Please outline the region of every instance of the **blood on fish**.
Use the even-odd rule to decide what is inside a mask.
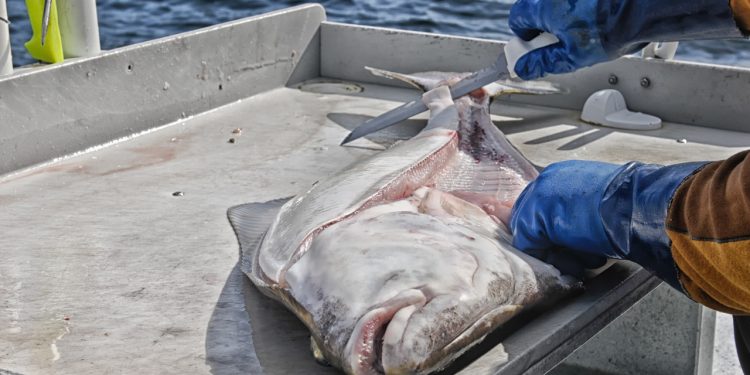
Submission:
[[[471,92],[469,95],[470,97],[479,101],[480,101],[486,98],[487,92],[482,88],[481,88]]]

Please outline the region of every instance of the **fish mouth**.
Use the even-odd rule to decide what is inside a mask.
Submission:
[[[357,323],[353,332],[347,344],[345,353],[351,373],[355,375],[366,375],[383,374],[387,365],[387,359],[383,359],[383,345],[400,340],[403,335],[408,320],[412,314],[428,302],[426,295],[422,290],[414,289],[405,291],[362,316]]]
[[[477,320],[444,342],[442,346],[419,358],[404,354],[408,349],[403,346],[407,327],[413,315],[422,309],[432,298],[420,290],[412,289],[402,293],[397,297],[366,313],[358,322],[346,348],[346,361],[349,366],[349,373],[356,375],[405,374],[416,374],[434,371],[443,367],[453,358],[461,355],[485,337],[490,331],[487,327],[495,327],[515,316],[523,307],[519,305],[508,305],[498,307],[479,316]]]

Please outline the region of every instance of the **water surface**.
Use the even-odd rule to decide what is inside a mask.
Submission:
[[[232,0],[98,0],[101,40],[103,49],[110,49],[199,28],[304,3],[304,1]],[[485,38],[506,40],[512,35],[506,24],[512,0],[479,1],[373,0],[328,0],[320,2],[326,7],[329,19],[334,21]],[[712,41],[683,43],[678,54],[680,59],[744,66],[750,66],[750,45],[745,41]],[[33,62],[24,49],[23,43],[30,38],[31,30],[23,0],[7,0],[11,25],[14,65],[23,65]]]

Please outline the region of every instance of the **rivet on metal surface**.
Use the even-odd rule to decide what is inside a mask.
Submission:
[[[175,197],[183,197],[185,195],[184,192],[178,191],[171,194]]]
[[[609,76],[608,81],[610,85],[614,85],[618,84],[619,80],[619,78],[615,75],[613,74]]]
[[[170,86],[170,84],[169,83],[165,81],[163,86],[163,90],[165,91],[169,90]]]
[[[233,144],[237,143],[236,142],[236,139],[234,138],[230,138],[228,141],[228,143]]]
[[[648,88],[651,86],[651,82],[649,78],[647,77],[643,77],[640,82],[640,85],[644,88]]]
[[[233,134],[241,135],[243,130],[242,128],[237,128],[233,130],[232,133]]]
[[[685,139],[679,139],[678,138],[677,143],[683,144],[687,144],[689,142]]]

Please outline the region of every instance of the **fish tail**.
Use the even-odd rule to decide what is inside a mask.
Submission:
[[[380,69],[369,67],[364,68],[376,76],[404,82],[412,86],[425,92],[430,90],[430,82],[426,82],[427,79],[414,75],[403,74]]]

